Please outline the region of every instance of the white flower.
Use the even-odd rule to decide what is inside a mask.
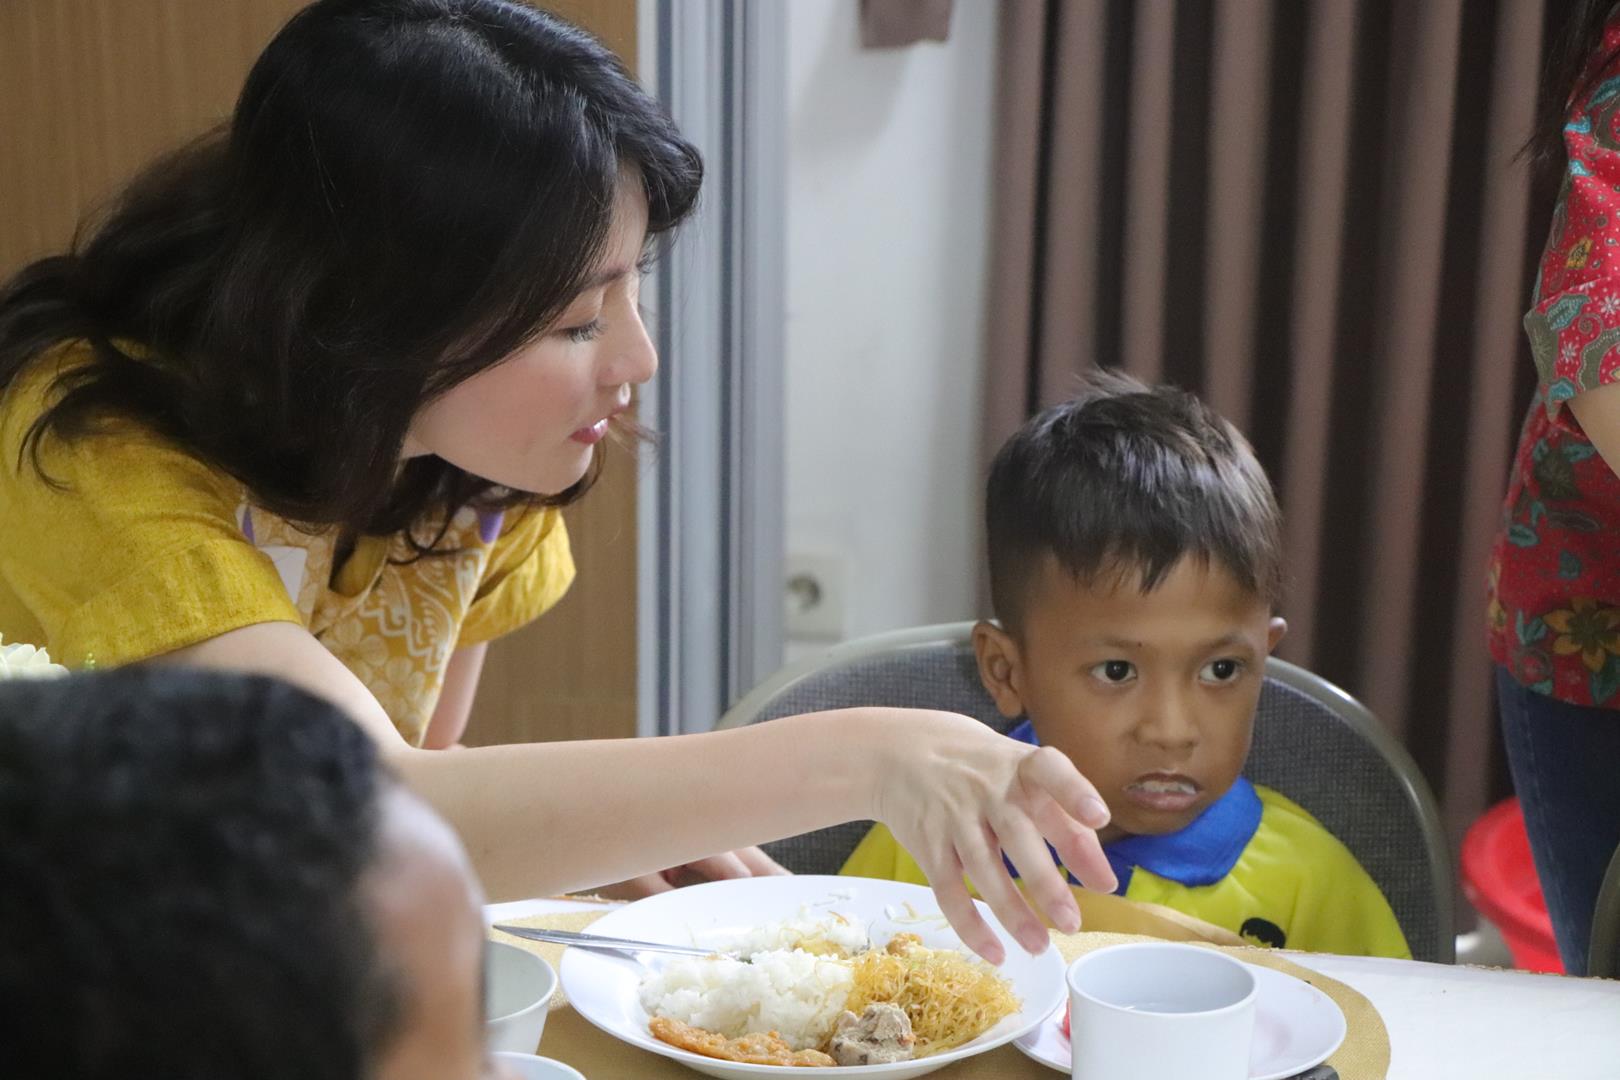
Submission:
[[[1614,294],[1610,294],[1603,299],[1599,305],[1599,309],[1603,315],[1611,317],[1620,312],[1620,295]]]
[[[68,674],[68,669],[52,662],[47,651],[27,644],[17,643],[6,645],[0,642],[0,679],[52,677]]]

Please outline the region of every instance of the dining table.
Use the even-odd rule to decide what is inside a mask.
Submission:
[[[1344,983],[1366,997],[1380,1013],[1389,1034],[1390,1064],[1386,1080],[1620,1080],[1620,981],[1564,977],[1511,970],[1375,958],[1289,952],[1290,961]],[[548,1023],[538,1052],[562,1060],[593,1080],[626,1080],[666,1069],[669,1064],[642,1050],[646,1073],[627,1067],[616,1054],[611,1075],[592,1052],[593,1040],[610,1037],[590,1029],[564,1006]],[[949,1067],[941,1076],[1047,1080],[1060,1075],[1006,1047]],[[485,919],[490,924],[533,916],[603,908],[601,903],[556,897],[487,905]]]

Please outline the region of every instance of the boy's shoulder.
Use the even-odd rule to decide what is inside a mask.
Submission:
[[[1261,820],[1250,845],[1257,856],[1269,852],[1284,856],[1274,864],[1278,869],[1293,864],[1301,875],[1313,875],[1334,869],[1364,873],[1358,861],[1346,846],[1311,814],[1297,803],[1273,789],[1257,784],[1254,788],[1262,803]]]
[[[1312,814],[1297,803],[1277,790],[1261,784],[1256,783],[1252,786],[1261,799],[1264,810],[1264,815],[1276,817],[1279,823],[1287,826],[1326,831],[1325,827]]]
[[[1255,785],[1262,803],[1261,823],[1233,873],[1243,891],[1285,905],[1289,916],[1287,936],[1289,947],[1317,952],[1410,958],[1411,952],[1396,916],[1376,882],[1346,845],[1304,808],[1274,790]]]

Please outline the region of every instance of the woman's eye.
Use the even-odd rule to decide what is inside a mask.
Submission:
[[[1233,659],[1220,659],[1207,664],[1200,670],[1200,679],[1206,682],[1219,684],[1233,682],[1243,670],[1243,662]]]
[[[1092,676],[1108,683],[1117,685],[1125,683],[1134,679],[1136,673],[1134,664],[1121,660],[1109,660],[1094,666],[1091,670]]]
[[[571,342],[578,343],[584,343],[595,339],[600,336],[604,327],[602,322],[599,318],[577,327],[569,328],[563,331]]]

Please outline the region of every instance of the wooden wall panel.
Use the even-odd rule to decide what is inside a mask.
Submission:
[[[636,731],[636,475],[628,454],[614,447],[599,485],[577,506],[565,512],[579,574],[571,593],[547,616],[492,646],[466,742],[475,745],[508,742],[633,736]]]
[[[278,27],[302,4],[297,0],[5,0],[0,5],[0,272],[9,272],[24,261],[63,248],[81,215],[115,192],[120,183],[157,152],[177,144],[227,117],[251,61]]]
[[[228,116],[249,65],[278,27],[303,4],[301,0],[0,0],[0,275],[8,275],[26,261],[64,248],[81,216],[100,204],[149,157],[194,136]],[[627,454],[619,452],[596,491],[568,515],[581,577],[571,595],[545,619],[493,647],[468,741],[484,743],[634,734],[636,708],[636,476]],[[547,6],[599,34],[622,55],[634,57],[637,0],[559,0]]]

